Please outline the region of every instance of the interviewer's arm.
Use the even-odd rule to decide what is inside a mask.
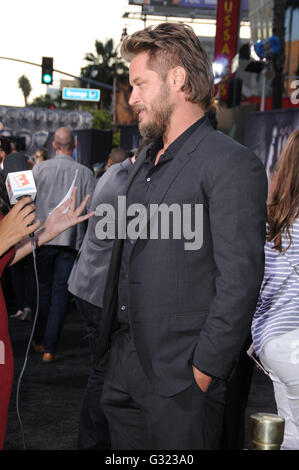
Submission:
[[[61,233],[72,226],[76,225],[88,219],[94,215],[94,211],[82,216],[80,216],[86,205],[90,195],[86,196],[79,206],[75,209],[76,192],[77,188],[75,187],[72,193],[71,202],[68,200],[63,204],[52,212],[47,218],[43,227],[36,232],[35,236],[37,247],[41,246],[53,239]],[[26,236],[15,248],[15,255],[10,264],[13,265],[26,256],[32,251],[32,246],[30,238]],[[70,202],[70,206],[66,214],[63,213]]]

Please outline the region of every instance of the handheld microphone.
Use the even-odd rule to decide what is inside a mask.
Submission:
[[[13,205],[17,203],[17,201],[26,196],[31,196],[32,200],[34,201],[37,192],[32,172],[31,170],[27,170],[23,171],[19,171],[11,173],[8,173],[6,180],[6,188],[8,193],[10,204]],[[28,235],[32,239],[34,239],[34,231]],[[32,221],[28,226],[33,224]]]
[[[32,200],[34,200],[36,195],[36,188],[32,172],[30,168],[28,163],[28,159],[25,154],[19,152],[15,152],[6,156],[3,166],[3,173],[6,180],[6,186],[9,197],[10,203],[12,205],[16,204],[17,201],[23,197],[27,196],[31,196]]]
[[[4,161],[4,167],[3,172],[6,177],[6,181],[5,182],[7,191],[9,198],[10,204],[13,205],[17,203],[17,201],[24,197],[30,196],[34,202],[37,190],[36,187],[32,171],[29,169],[28,160],[24,154],[19,152],[15,152],[7,156]],[[31,233],[29,237],[34,238],[34,233]]]
[[[19,199],[26,196],[30,196],[34,202],[36,196],[36,192],[37,192],[35,183],[32,172],[31,170],[26,170],[24,171],[17,171],[7,174],[6,182],[5,183],[9,198],[10,204],[12,205],[16,204]]]
[[[28,159],[24,154],[16,152],[7,156],[4,161],[4,170],[3,172],[6,178],[6,182],[5,182],[10,202],[13,206],[20,199],[26,196],[30,196],[34,201],[35,199],[37,190],[32,172],[29,167],[28,163]],[[39,306],[39,285],[34,242],[34,233],[30,234],[32,249],[33,265],[36,283],[36,310],[30,337],[25,355],[24,363],[17,382],[16,397],[16,407],[17,415],[20,425],[22,435],[24,451],[26,449],[24,431],[19,409],[19,394],[22,378],[25,370],[32,341],[38,316]]]

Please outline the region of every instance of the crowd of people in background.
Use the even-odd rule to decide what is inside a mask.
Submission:
[[[269,191],[264,166],[252,152],[215,130],[216,124],[207,118],[213,99],[213,81],[206,54],[192,30],[184,25],[165,23],[133,34],[124,40],[121,53],[130,62],[131,104],[137,111],[143,143],[137,154],[114,148],[105,163],[96,163],[91,170],[73,159],[76,142],[73,132],[66,128],[56,129],[53,142],[56,156],[49,159],[47,148],[39,149],[30,158],[7,139],[0,137],[1,192],[0,196],[0,271],[10,264],[8,277],[15,295],[15,310],[12,317],[31,322],[36,310],[33,264],[29,232],[35,230],[40,296],[38,316],[32,346],[43,362],[54,363],[69,303],[73,299],[89,337],[91,365],[78,425],[79,449],[194,449],[243,448],[244,409],[249,391],[250,381],[244,396],[238,394],[242,373],[240,365],[250,343],[273,382],[278,412],[286,421],[283,449],[299,449],[299,225],[299,131],[294,131],[289,137],[279,160]],[[203,211],[204,242],[200,250],[184,251],[182,240],[100,239],[96,236],[97,208],[102,201],[116,208],[119,195],[127,196],[127,204],[147,206],[151,203],[205,203],[209,207]],[[37,188],[35,206],[25,198],[11,208],[5,191],[4,180],[16,155],[33,173]],[[0,291],[0,339],[7,341],[8,361],[0,370],[1,385],[0,390],[0,449],[3,445],[12,380],[13,361],[8,334],[5,300]],[[62,202],[66,192],[75,183],[75,187],[67,201]],[[132,221],[127,213],[126,225]]]
[[[9,212],[10,206],[5,186],[5,180],[9,172],[32,169],[38,193],[35,203],[35,210],[27,221],[28,224],[36,217],[44,225],[48,216],[63,197],[74,179],[76,178],[75,198],[78,206],[78,216],[86,205],[85,213],[95,214],[89,211],[90,202],[87,205],[86,195],[92,196],[96,182],[100,175],[75,161],[73,157],[76,141],[72,131],[66,128],[59,128],[55,134],[53,144],[56,151],[56,158],[48,159],[48,150],[44,148],[37,149],[33,155],[29,156],[23,151],[13,146],[10,140],[4,137],[0,138],[1,170],[0,174],[1,192],[1,213],[9,223],[10,230],[5,230],[3,223],[0,228],[2,261],[6,264],[7,258],[5,254],[9,248],[17,243],[32,230],[23,228],[19,236],[12,236],[12,229],[16,230],[16,225],[9,220],[17,213],[19,217],[18,222],[24,222],[20,215],[28,198],[18,202]],[[67,282],[79,249],[82,244],[86,228],[84,222],[77,225],[73,224],[59,236],[54,238],[54,246],[50,239],[43,247],[39,240],[36,256],[39,279],[39,306],[32,347],[35,352],[42,353],[42,361],[49,363],[57,361],[55,354],[71,298],[71,294],[68,289]],[[32,253],[28,252],[15,262],[9,262],[10,266],[4,273],[4,296],[1,307],[2,320],[5,320],[1,334],[1,340],[8,337],[6,320],[5,300],[16,310],[10,317],[25,321],[33,321],[36,314],[36,283]],[[8,383],[2,387],[1,397],[2,407],[0,415],[1,430],[0,448],[3,444],[7,416],[8,399],[12,378],[12,354],[6,354],[7,360],[6,367],[9,373],[2,368],[1,378]],[[111,166],[124,160],[131,153],[120,149],[113,149],[106,162],[101,175]],[[8,253],[13,259],[13,249]],[[57,184],[53,191],[53,180]],[[82,310],[82,319],[86,318]],[[87,321],[86,328],[90,327]]]
[[[0,277],[8,266],[12,269],[19,264],[23,270],[16,275],[20,283],[16,288],[21,291],[27,277],[30,277],[30,270],[26,271],[26,264],[22,265],[23,261],[30,262],[29,257],[32,252],[32,240],[28,235],[35,233],[34,241],[35,249],[40,248],[61,234],[66,232],[95,214],[89,213],[85,210],[89,197],[86,193],[80,201],[80,205],[76,206],[76,187],[66,201],[58,207],[52,207],[52,212],[47,214],[42,227],[36,217],[35,207],[31,197],[23,197],[11,208],[3,177],[8,169],[17,171],[16,163],[21,165],[20,172],[29,169],[26,155],[17,152],[7,153],[3,162],[3,168],[0,179],[0,209],[1,214],[0,221],[0,255]],[[13,353],[9,335],[6,301],[0,284],[0,328],[1,344],[5,353],[4,360],[0,360],[0,376],[1,380],[0,395],[0,448],[2,449],[5,438],[8,410],[12,386],[14,371]],[[22,303],[17,299],[16,306],[28,306],[22,295]],[[29,302],[34,301],[29,295]],[[12,278],[17,274],[12,272]]]
[[[36,294],[33,267],[32,255],[30,253],[26,258],[10,269],[7,278],[7,282],[13,295],[16,312],[11,315],[12,318],[17,318],[21,320],[31,321],[35,310],[35,300]],[[49,153],[46,147],[39,148],[31,155],[27,154],[23,145],[18,142],[18,140],[10,137],[0,137],[0,162],[1,168],[0,177],[4,182],[7,175],[8,171],[17,171],[20,167],[20,160],[23,160],[22,168],[32,169],[38,163],[47,161]],[[110,166],[116,163],[120,163],[126,158],[132,155],[132,152],[118,148],[113,148],[106,161],[94,163],[91,170],[94,178],[91,178],[91,171],[89,175],[91,183],[87,193],[93,194],[92,186],[97,182],[93,180],[100,178]],[[74,136],[72,136],[73,142],[73,147],[71,152],[66,152],[72,157],[76,142]],[[34,343],[35,349],[41,351],[40,345]],[[12,157],[18,156],[14,167]],[[53,181],[52,174],[49,178],[47,174],[47,180]],[[46,171],[48,175],[48,166],[46,166]],[[67,133],[72,133],[67,129]],[[38,338],[38,343],[42,340]],[[36,178],[37,182],[40,179]]]

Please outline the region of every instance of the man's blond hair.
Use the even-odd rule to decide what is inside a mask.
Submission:
[[[144,29],[136,32],[124,39],[121,48],[121,55],[129,62],[138,54],[142,52],[148,52],[149,56],[148,64],[149,68],[159,73],[164,80],[170,70],[177,66],[182,66],[186,71],[186,79],[181,91],[186,91],[186,100],[191,102],[200,104],[204,112],[208,111],[212,103],[214,92],[214,84],[211,64],[207,55],[198,38],[191,27],[185,24],[179,23],[162,23],[155,26],[150,26]]]

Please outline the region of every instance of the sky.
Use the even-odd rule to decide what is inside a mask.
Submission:
[[[24,60],[35,63],[40,64],[43,56],[54,57],[54,69],[60,70],[76,75],[80,75],[80,68],[87,64],[83,60],[86,53],[95,51],[94,45],[96,39],[104,42],[112,37],[117,45],[120,42],[122,31],[125,26],[129,35],[145,26],[141,20],[122,18],[124,12],[140,11],[140,7],[128,5],[128,0],[52,0],[48,2],[41,0],[7,0],[1,3],[0,52],[0,57],[5,57]],[[13,106],[24,106],[24,99],[21,91],[18,87],[18,78],[24,74],[30,81],[32,88],[29,103],[34,97],[46,94],[46,85],[41,85],[41,68],[0,58],[0,105]],[[69,78],[55,72],[53,86],[59,88],[59,80]],[[149,20],[146,25],[150,24]]]
[[[142,29],[142,21],[122,19],[123,12],[136,9],[136,7],[129,6],[127,0],[52,0],[48,2],[41,0],[8,0],[1,3],[0,52],[0,56],[24,60],[40,64],[43,56],[54,57],[54,68],[79,76],[80,68],[86,64],[83,60],[86,53],[95,51],[94,45],[96,39],[103,41],[113,37],[117,44],[120,40],[123,27]],[[0,59],[0,105],[17,106],[24,106],[24,101],[22,93],[18,86],[18,78],[24,74],[28,77],[33,88],[29,100],[46,92],[46,85],[40,84],[41,71],[40,67]],[[59,80],[67,77],[54,73],[54,86],[59,87]]]

